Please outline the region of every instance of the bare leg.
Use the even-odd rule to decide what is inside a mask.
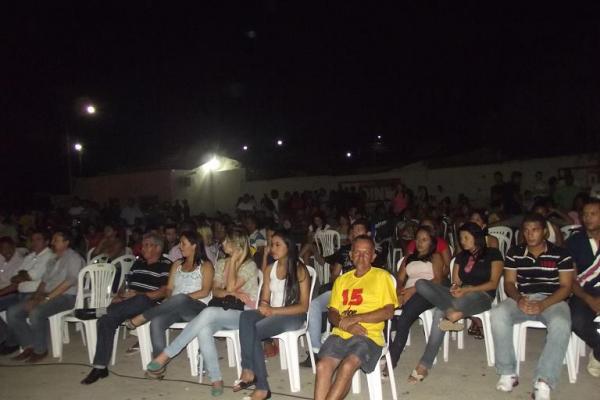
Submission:
[[[336,400],[345,398],[350,388],[353,376],[362,363],[357,356],[351,354],[344,359],[340,364],[338,368],[335,380],[327,396],[327,400]]]
[[[315,385],[314,400],[322,400],[326,399],[328,393],[331,387],[332,383],[332,378],[336,368],[337,368],[341,361],[341,360],[331,357],[325,357],[320,359],[317,365],[316,381]]]
[[[449,321],[454,322],[455,322],[463,318],[464,316],[464,314],[462,312],[453,310],[454,309],[448,309],[450,310],[446,311],[446,317]]]

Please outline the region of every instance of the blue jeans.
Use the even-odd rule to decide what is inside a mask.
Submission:
[[[187,344],[195,338],[198,338],[200,352],[203,358],[205,367],[211,382],[217,382],[222,380],[221,372],[219,366],[218,355],[213,335],[216,332],[224,329],[229,330],[238,329],[240,317],[243,311],[230,309],[226,310],[219,307],[207,307],[190,322],[171,344],[164,349],[164,353],[170,358],[174,358]]]
[[[540,315],[528,315],[521,311],[513,299],[509,298],[491,310],[491,325],[494,343],[497,374],[503,375],[514,375],[516,371],[516,359],[513,341],[513,325],[521,322],[530,320],[543,322],[547,327],[547,334],[545,344],[538,362],[534,377],[534,383],[541,379],[554,389],[559,381],[560,373],[571,333],[571,320],[569,307],[565,301],[559,302],[547,308]],[[539,301],[545,299],[545,295],[529,295],[530,299]]]
[[[153,358],[161,353],[166,346],[166,331],[171,324],[178,322],[188,322],[195,318],[202,310],[206,308],[206,304],[198,300],[192,298],[185,294],[178,294],[167,299],[160,304],[145,311],[143,315],[147,321],[151,321],[150,328],[151,338],[153,349]]]
[[[240,330],[241,358],[242,368],[253,371],[256,378],[256,390],[269,390],[264,354],[261,341],[284,332],[299,329],[306,319],[306,314],[286,315],[278,315],[269,317],[265,317],[256,310],[249,310],[242,313],[240,317],[239,330]]]
[[[47,352],[47,338],[49,335],[49,317],[63,311],[71,310],[75,305],[75,295],[60,295],[51,300],[37,305],[29,313],[24,309],[27,300],[21,302],[9,308],[7,314],[8,325],[10,329],[14,334],[20,346],[24,348],[32,348],[36,354],[41,354]],[[26,322],[29,317],[29,323]]]
[[[96,350],[93,362],[93,366],[97,368],[105,368],[108,364],[112,354],[115,332],[120,325],[126,320],[144,312],[148,309],[155,306],[156,302],[143,294],[139,294],[135,296],[118,303],[111,304],[107,310],[107,314],[98,319],[97,324],[97,341]]]
[[[332,291],[327,291],[312,300],[310,304],[308,328],[311,340],[311,345],[313,352],[318,353],[321,346],[321,339],[323,315],[322,314],[327,311],[331,296]]]
[[[475,315],[491,309],[492,299],[486,292],[471,292],[459,298],[455,298],[450,294],[450,290],[446,287],[433,282],[422,279],[416,282],[416,291],[435,306],[431,329],[426,347],[421,359],[419,363],[428,369],[431,369],[436,356],[443,341],[445,334],[439,327],[439,322],[444,318],[447,311],[451,309],[463,313],[464,317]]]
[[[28,293],[13,293],[0,297],[0,311],[6,311],[10,307],[24,300],[31,295]],[[4,342],[6,346],[16,346],[17,342],[13,332],[9,328],[5,321],[0,317],[0,344]]]
[[[402,307],[402,311],[401,315],[395,318],[396,335],[389,348],[390,355],[393,368],[395,368],[405,347],[412,324],[419,318],[420,314],[428,310],[434,306],[418,293],[414,293],[410,299]]]

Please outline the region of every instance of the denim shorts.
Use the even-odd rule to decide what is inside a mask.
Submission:
[[[318,356],[319,358],[330,357],[337,359],[342,360],[349,355],[355,355],[360,359],[361,363],[360,369],[367,373],[372,372],[375,368],[381,357],[383,348],[365,336],[353,336],[348,339],[344,339],[337,335],[330,335],[323,344],[320,349]]]

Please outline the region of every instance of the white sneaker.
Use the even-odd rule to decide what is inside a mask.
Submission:
[[[496,389],[503,392],[511,392],[518,384],[518,377],[515,375],[501,375],[501,376],[496,385]]]
[[[599,378],[600,376],[600,361],[595,358],[593,352],[590,352],[588,366],[587,364],[587,369],[588,373],[594,377]]]
[[[536,400],[550,400],[550,393],[551,389],[547,383],[540,380],[539,380],[535,383],[534,387],[534,391],[532,395],[533,399]]]

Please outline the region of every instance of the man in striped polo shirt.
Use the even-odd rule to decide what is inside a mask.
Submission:
[[[570,301],[570,306],[572,318],[572,330],[593,350],[590,354],[587,369],[592,376],[600,379],[600,334],[598,324],[593,321],[600,315],[600,199],[593,198],[586,201],[583,208],[582,217],[585,230],[578,231],[567,240],[567,246],[574,260],[577,271],[577,278],[573,283],[573,295]]]
[[[505,261],[504,280],[504,289],[508,298],[491,311],[491,320],[496,359],[496,368],[500,378],[496,386],[497,390],[509,392],[519,383],[516,374],[517,362],[513,345],[513,324],[529,320],[540,321],[546,325],[548,335],[535,372],[533,399],[550,399],[550,390],[556,388],[571,333],[571,321],[569,307],[565,300],[570,296],[573,277],[573,262],[566,249],[556,246],[545,239],[548,233],[545,218],[538,214],[528,214],[524,219],[521,226],[525,243],[508,250]]]
[[[156,305],[157,301],[165,297],[171,263],[169,259],[162,257],[164,241],[162,237],[154,233],[149,233],[144,236],[142,243],[142,254],[143,258],[136,260],[126,278],[124,286],[115,297],[107,310],[107,314],[99,318],[97,325],[97,342],[92,371],[80,383],[85,384],[91,384],[100,379],[108,376],[107,366],[112,355],[113,343],[116,329],[126,320],[142,313],[146,310]]]

